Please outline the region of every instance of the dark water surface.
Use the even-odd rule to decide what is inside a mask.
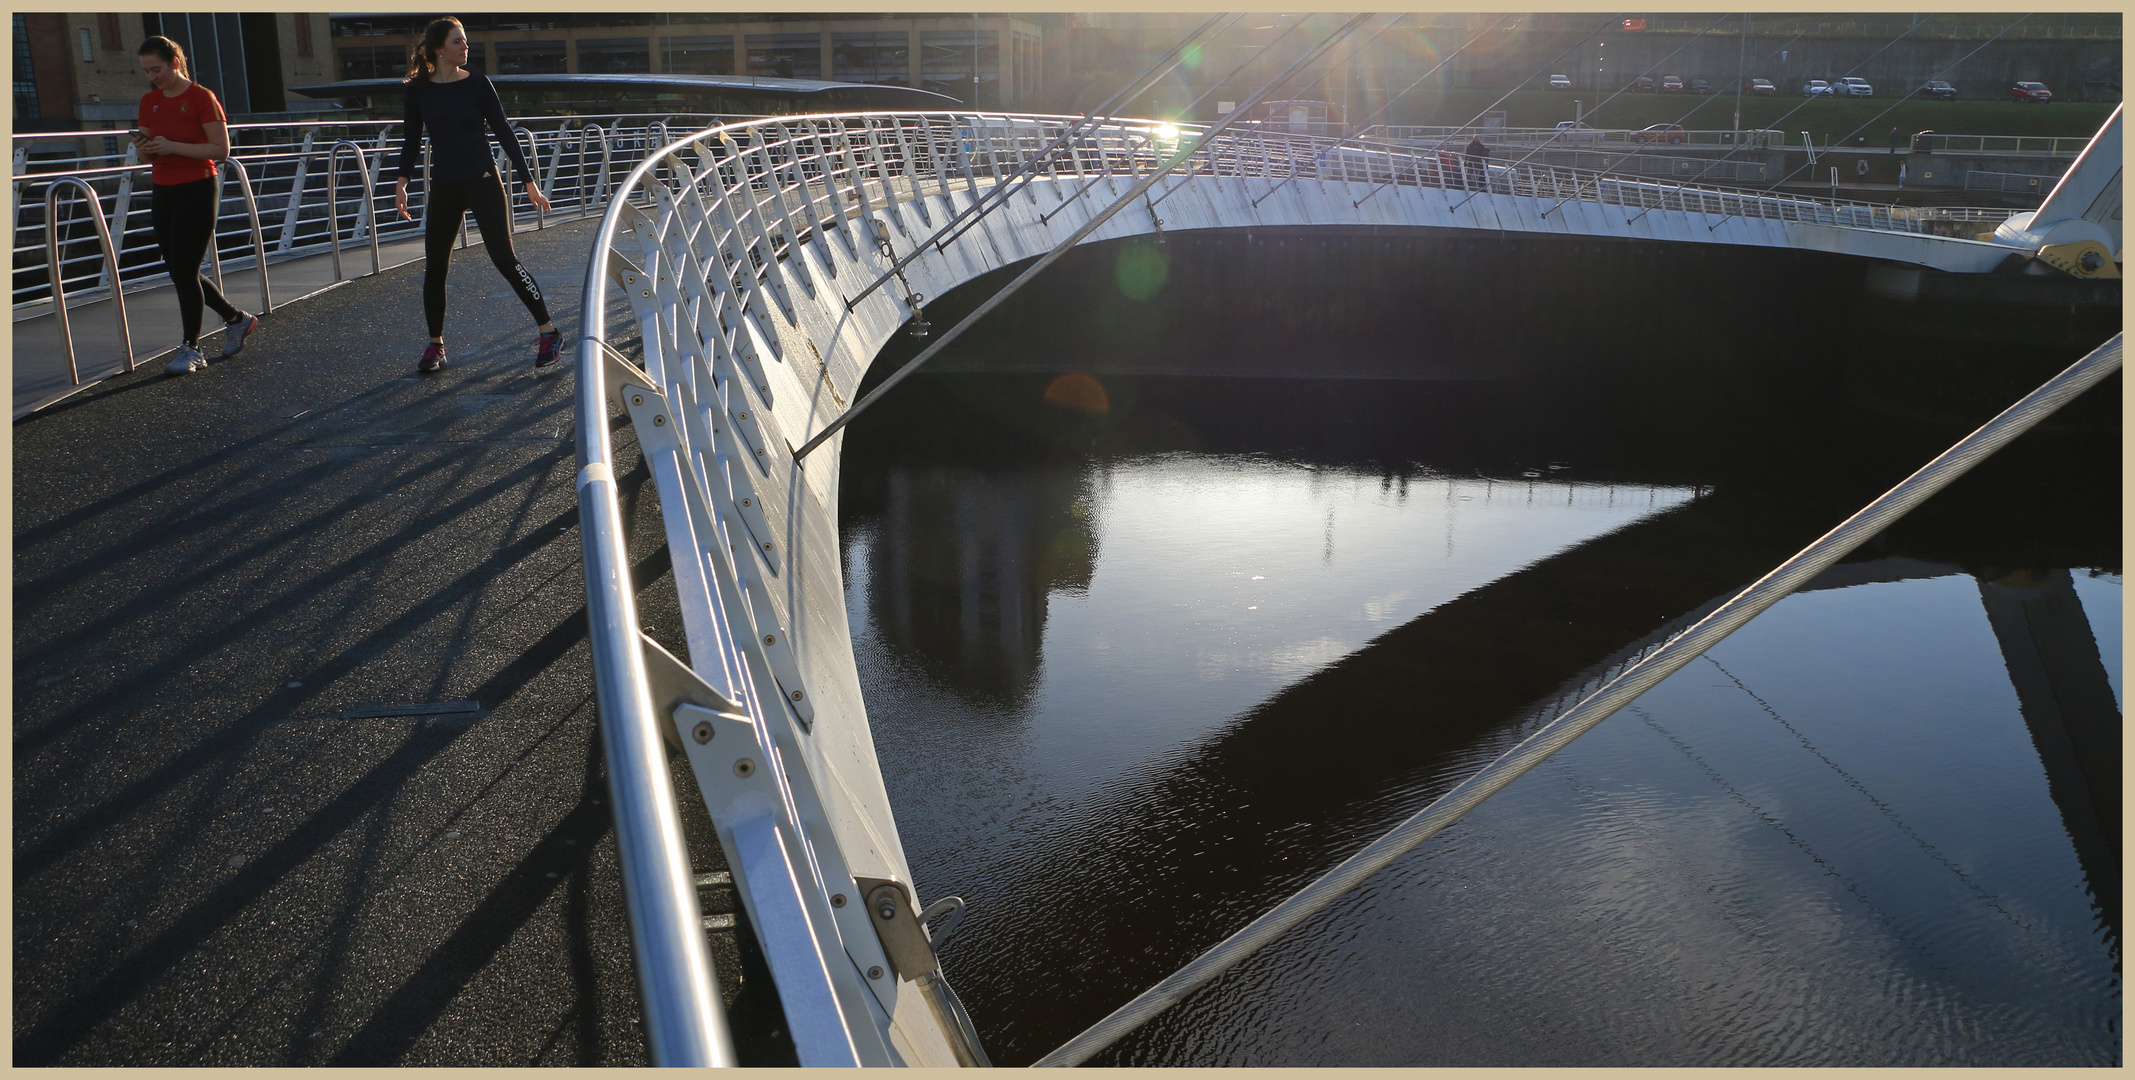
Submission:
[[[1953,442],[1966,428],[1909,424],[1799,397],[1723,413],[1634,386],[1528,380],[1481,383],[921,374],[853,429],[844,453],[842,509],[851,627],[885,778],[922,897],[962,894],[971,911],[943,958],[997,1065],[1027,1064],[1215,943],[1480,767]],[[2121,593],[2116,440],[2035,434],[1297,931],[1096,1060],[1139,1065],[2107,1065],[2120,1061],[2118,805]]]

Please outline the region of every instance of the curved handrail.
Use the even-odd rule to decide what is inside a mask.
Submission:
[[[732,1065],[731,1038],[713,978],[663,750],[663,723],[652,703],[630,575],[607,415],[608,378],[603,299],[610,247],[627,200],[611,201],[597,229],[585,290],[576,392],[579,509],[583,560],[586,567],[588,627],[602,737],[650,1052],[656,1066]],[[633,189],[658,158],[649,152],[622,185],[624,193]]]
[[[127,370],[132,371],[136,364],[119,272],[118,254],[97,194],[87,181],[68,175],[53,181],[47,187],[45,198],[45,236],[54,308],[59,320],[73,385],[80,385],[81,379],[72,339],[70,315],[67,311],[55,225],[58,197],[63,188],[71,186],[79,189],[89,205],[106,262],[106,269],[114,285],[111,291]]]
[[[525,137],[525,145],[521,148],[527,155],[528,185],[530,190],[539,190],[545,200],[549,197],[546,189],[540,186],[539,159],[539,141],[533,132],[521,125],[515,124],[509,127],[513,140],[518,143],[520,135]],[[546,212],[540,203],[533,203],[536,214],[536,230],[546,229]],[[504,185],[508,205],[510,196],[509,181],[505,180]]]
[[[337,197],[338,157],[344,149],[353,154],[359,183],[367,176],[364,150],[357,144],[348,140],[337,140],[328,151],[327,191],[328,231],[336,281],[344,280],[339,232],[339,207]],[[382,256],[380,251],[371,190],[366,187],[363,193],[360,220],[365,224],[373,261],[373,275],[382,271]]]
[[[250,181],[248,172],[243,163],[234,157],[223,158],[223,165],[235,170],[242,199],[245,205],[253,241],[255,265],[259,277],[261,314],[271,312],[273,308],[267,253],[255,193]],[[375,226],[371,231],[375,239]]]

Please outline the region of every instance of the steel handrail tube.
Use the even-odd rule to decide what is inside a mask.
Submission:
[[[273,311],[269,270],[265,243],[255,195],[245,165],[234,156],[222,160],[224,165],[234,170],[238,181],[241,196],[246,208],[255,254],[255,267],[259,278],[261,314]]]
[[[607,262],[626,199],[611,200],[596,231],[583,297],[576,393],[579,504],[586,578],[590,649],[628,913],[650,1053],[655,1065],[700,1067],[735,1065],[730,1036],[712,970],[662,743],[661,724],[673,722],[656,715],[648,688],[616,485],[608,416],[604,347]],[[687,139],[645,156],[620,188],[632,191],[661,158],[687,144]]]
[[[45,228],[49,273],[55,311],[58,317],[73,385],[80,386],[81,379],[71,332],[71,321],[66,306],[63,273],[55,227],[58,197],[63,188],[71,186],[79,189],[89,205],[112,285],[111,292],[127,371],[133,370],[136,365],[121,282],[117,251],[97,194],[85,180],[69,176],[52,181],[47,187],[45,201]]]
[[[337,196],[338,160],[340,153],[345,149],[353,153],[359,182],[366,178],[365,155],[360,145],[347,140],[338,140],[329,148],[326,190],[329,240],[332,253],[332,263],[337,281],[346,280],[343,274],[339,233],[339,208]],[[375,222],[368,230],[370,247],[373,258],[373,275],[382,270],[382,260]],[[364,207],[360,214],[359,221],[369,218],[371,205],[370,194],[367,189],[364,194]]]

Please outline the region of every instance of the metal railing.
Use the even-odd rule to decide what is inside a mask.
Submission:
[[[85,131],[15,135],[12,304],[17,319],[49,313],[54,276],[75,303],[109,294],[114,276],[124,289],[163,280],[147,200],[135,197],[147,165],[136,161],[122,131]],[[334,121],[231,125],[232,157],[245,171],[251,201],[238,208],[221,199],[211,252],[235,265],[248,265],[259,256],[251,241],[251,216],[260,213],[270,262],[331,252],[337,242],[404,239],[420,234],[420,222],[390,221],[394,192],[378,183],[398,145],[398,121]],[[724,117],[660,115],[526,118],[513,121],[542,191],[556,203],[549,216],[589,216],[601,209],[615,168],[633,165],[647,149],[665,143],[666,120],[680,120],[692,128]],[[114,270],[89,222],[55,217],[41,206],[44,188],[68,178],[97,198],[117,250]],[[342,184],[336,154],[357,150],[363,199],[352,220],[336,197]],[[427,167],[411,180],[410,203],[419,206],[428,185]],[[516,220],[524,220],[530,205],[516,191],[511,198]],[[588,137],[599,152],[587,152]]]
[[[904,288],[868,295],[900,275],[892,241],[932,249],[963,206],[985,197],[1061,212],[1108,178],[1143,178],[1177,154],[1176,176],[1239,183],[1256,201],[1293,182],[1350,182],[1359,202],[1392,185],[1804,222],[1914,234],[1928,232],[1917,209],[1652,181],[1560,167],[1488,164],[1448,152],[1376,147],[1262,130],[1218,134],[1138,120],[1083,126],[1076,117],[961,113],[873,114],[773,118],[699,130],[639,157],[602,217],[586,276],[578,361],[579,491],[594,669],[604,734],[616,762],[650,761],[663,738],[687,756],[773,972],[802,1064],[882,1061],[884,1036],[855,1001],[878,988],[854,972],[926,966],[915,982],[961,1064],[984,1062],[975,1034],[931,955],[926,936],[894,966],[866,915],[830,902],[856,881],[830,825],[833,798],[852,798],[808,768],[818,718],[788,633],[801,587],[789,581],[797,525],[782,514],[806,512],[794,444],[830,417],[779,403],[839,392],[786,356],[800,305],[893,304],[898,315],[915,315],[921,298]],[[689,656],[686,668],[645,637],[636,619],[615,478],[630,468],[613,454],[611,398],[628,414],[658,492]],[[674,795],[660,769],[611,766],[627,896],[679,897],[692,872],[672,814]],[[683,988],[647,1016],[698,1016],[709,991],[691,976],[702,944],[682,931],[693,911],[680,902],[640,918],[631,902],[641,985]],[[656,1060],[695,1060],[689,1023],[653,1019],[648,1026]],[[610,336],[609,310],[626,303],[638,327]],[[1004,181],[1020,173],[1048,184],[1009,188]],[[1177,187],[1150,190],[1152,206]]]

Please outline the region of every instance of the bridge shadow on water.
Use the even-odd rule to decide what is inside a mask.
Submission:
[[[844,454],[842,512],[854,605],[878,746],[921,887],[963,893],[975,908],[948,961],[998,1065],[1031,1061],[1288,895],[1809,542],[2085,349],[2073,339],[2015,350],[1952,322],[1940,336],[1874,324],[1883,310],[1831,277],[1837,265],[1809,255],[1760,269],[1730,255],[1617,253],[1564,266],[1499,248],[1462,259],[1463,241],[1332,237],[1271,260],[1242,257],[1247,240],[1172,236],[1167,244],[1102,245],[1067,267],[1063,287],[1007,304],[851,430]],[[1076,796],[999,795],[1018,775],[1047,773],[1038,748],[1066,736],[1028,728],[1046,710],[1047,613],[1103,575],[1105,535],[1091,504],[1113,470],[1174,459],[1277,462],[1399,486],[1458,478],[1680,488],[1685,502],[1558,551],[1446,600]],[[2120,568],[2117,378],[1871,542],[1847,566],[1933,564],[1991,585],[2065,567]],[[1718,1058],[1552,1056],[1553,1039],[1483,1028],[1472,1035],[1495,1049],[1426,1047],[1410,1032],[1360,1059],[1278,1042],[1234,974],[1098,1060],[1111,1064],[1690,1063]],[[2106,943],[2118,952],[2118,714],[2090,642],[2090,660],[2056,666],[2089,703],[2062,717],[2023,707]],[[983,760],[970,808],[937,793],[946,753]],[[1175,711],[1197,691],[1135,686],[1128,707]],[[938,328],[998,282],[929,305]],[[1223,546],[1227,538],[1178,522],[1179,542]],[[901,338],[877,366],[888,370],[926,343]],[[987,812],[1010,819],[994,832],[948,820]],[[953,832],[955,849],[929,852],[928,829]],[[1906,395],[1920,370],[1955,373]],[[1948,385],[1977,367],[1971,394]]]

